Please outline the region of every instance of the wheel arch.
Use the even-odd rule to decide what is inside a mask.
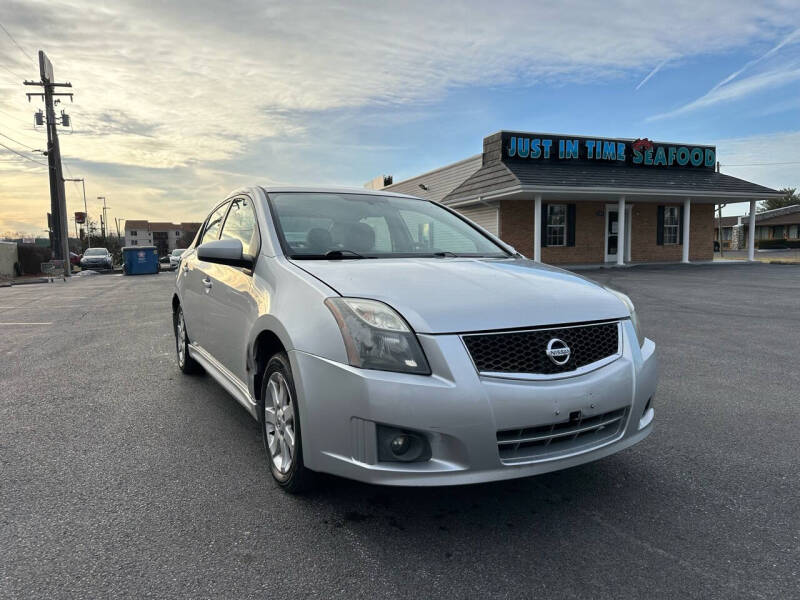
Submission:
[[[291,346],[283,331],[279,333],[277,325],[264,323],[253,336],[248,359],[252,371],[251,383],[252,387],[251,392],[256,401],[260,401],[261,388],[264,372],[270,357],[279,352],[288,352]]]

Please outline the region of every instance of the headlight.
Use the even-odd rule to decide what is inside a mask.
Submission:
[[[334,315],[342,333],[350,365],[370,369],[430,375],[430,369],[416,336],[402,317],[388,305],[378,301],[353,298],[327,298],[325,303]]]
[[[628,307],[630,314],[630,318],[636,332],[638,342],[640,347],[643,345],[645,337],[644,336],[641,329],[634,305],[630,298],[625,294],[616,290],[606,287],[604,288],[619,298]]]

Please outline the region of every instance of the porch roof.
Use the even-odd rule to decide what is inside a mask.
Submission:
[[[597,195],[625,195],[642,200],[663,200],[672,197],[673,201],[689,197],[710,202],[738,202],[771,198],[783,194],[770,188],[707,169],[670,169],[584,164],[537,163],[510,161],[497,161],[484,165],[441,200],[445,204],[466,204],[472,201],[522,197],[530,197],[531,192],[597,200]]]

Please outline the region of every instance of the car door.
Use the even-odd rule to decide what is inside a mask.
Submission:
[[[207,325],[206,313],[208,309],[207,297],[209,292],[207,271],[212,265],[198,259],[196,253],[196,249],[200,244],[218,239],[226,213],[230,203],[226,200],[212,211],[203,226],[194,249],[182,262],[179,274],[179,286],[182,291],[181,298],[188,336],[192,342],[206,349],[208,344]]]
[[[210,338],[210,352],[233,374],[243,382],[247,382],[247,346],[250,329],[258,314],[258,307],[253,285],[253,271],[248,268],[216,264],[208,272],[211,282],[211,288],[208,295],[212,308],[207,311],[207,332]],[[240,196],[233,199],[222,229],[220,239],[233,239],[241,241],[244,255],[256,260],[259,254],[261,238],[252,199],[246,196]]]

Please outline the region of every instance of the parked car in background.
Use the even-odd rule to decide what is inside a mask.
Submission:
[[[69,253],[70,261],[71,265],[75,266],[79,266],[80,265],[81,255],[71,252]]]
[[[260,422],[269,469],[277,484],[291,493],[308,487],[316,470],[375,484],[425,486],[475,483],[523,477],[571,467],[613,454],[644,439],[652,430],[657,373],[654,342],[644,337],[629,297],[563,270],[527,260],[508,245],[450,209],[431,201],[391,193],[333,189],[251,188],[238,191],[212,210],[191,247],[183,254],[172,302],[178,366],[184,373],[205,369]]]
[[[187,249],[174,249],[169,256],[169,265],[171,270],[175,270],[179,265],[181,261],[181,257],[186,250]]]
[[[87,249],[80,260],[80,265],[82,269],[100,270],[113,268],[113,263],[112,256],[106,248],[95,247]]]

